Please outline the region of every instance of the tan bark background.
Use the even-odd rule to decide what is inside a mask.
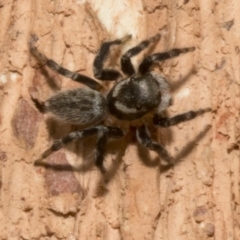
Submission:
[[[221,240],[240,239],[239,149],[240,139],[240,11],[240,1],[232,0],[215,1],[211,0],[141,0],[99,0],[95,1],[69,0],[54,1],[48,0],[0,0],[0,107],[0,169],[0,239],[71,239],[95,239],[114,240],[123,239],[186,240],[212,239]],[[157,66],[169,80],[172,86],[174,103],[167,112],[169,116],[187,111],[212,106],[213,112],[177,126],[157,131],[159,139],[178,161],[175,167],[167,171],[161,171],[156,155],[145,150],[134,141],[124,139],[109,145],[105,164],[111,173],[108,183],[104,182],[100,174],[91,163],[94,145],[90,139],[70,146],[50,156],[47,162],[67,165],[62,169],[35,167],[32,162],[51,144],[53,138],[62,137],[70,131],[72,127],[53,122],[38,112],[31,101],[30,92],[38,93],[40,99],[46,99],[58,90],[76,87],[79,85],[40,66],[29,52],[27,43],[32,32],[39,36],[38,48],[48,56],[67,68],[92,76],[91,64],[98,48],[104,39],[113,39],[132,33],[132,40],[123,46],[123,51],[140,41],[159,33],[163,34],[161,40],[153,50],[158,51],[165,51],[174,47],[196,47],[196,51],[165,62]],[[210,130],[206,130],[207,124],[212,126]],[[140,58],[135,58],[133,62],[138,63]],[[76,168],[69,168],[69,163]]]

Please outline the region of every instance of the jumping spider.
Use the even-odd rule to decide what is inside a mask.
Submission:
[[[206,112],[211,111],[209,108],[186,112],[170,118],[161,116],[162,112],[170,106],[171,102],[170,86],[165,78],[149,70],[153,63],[163,61],[180,55],[180,54],[194,51],[196,47],[182,48],[176,48],[166,52],[155,53],[144,58],[140,64],[136,73],[130,58],[136,55],[146,48],[152,43],[160,40],[160,33],[153,37],[141,42],[136,46],[125,52],[121,58],[121,70],[127,77],[122,79],[119,71],[112,69],[108,69],[104,68],[104,63],[109,54],[111,46],[121,44],[128,40],[131,36],[129,35],[121,39],[117,39],[113,41],[103,42],[93,62],[93,70],[95,78],[104,81],[113,81],[118,80],[105,97],[98,91],[101,85],[93,79],[75,72],[72,72],[64,68],[38,51],[35,45],[38,36],[33,35],[29,43],[31,53],[42,63],[47,65],[51,69],[64,76],[87,86],[89,88],[81,88],[63,91],[59,92],[43,102],[33,97],[32,98],[37,108],[43,113],[50,113],[59,119],[74,124],[83,125],[87,124],[91,126],[82,130],[69,133],[68,135],[54,142],[50,148],[45,151],[35,163],[39,164],[44,159],[48,157],[52,152],[57,151],[67,144],[82,138],[94,135],[97,136],[95,159],[95,163],[102,173],[106,171],[103,165],[105,152],[106,143],[109,138],[120,138],[124,136],[123,132],[119,127],[103,125],[103,121],[110,115],[117,119],[132,122],[140,120],[136,128],[136,137],[138,142],[147,148],[158,153],[160,157],[170,165],[174,163],[173,159],[163,146],[153,141],[149,132],[145,119],[150,117],[153,124],[163,127],[167,127],[175,125],[182,122],[190,120]]]

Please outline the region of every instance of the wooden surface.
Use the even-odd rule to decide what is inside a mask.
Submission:
[[[240,135],[240,13],[240,1],[228,0],[219,1],[207,0],[175,1],[137,0],[57,1],[43,0],[21,1],[2,0],[0,4],[0,108],[0,170],[0,239],[16,240],[21,239],[56,239],[85,240],[89,239],[120,240],[151,240],[199,240],[206,239],[225,240],[240,239],[239,153]],[[59,90],[79,87],[80,85],[58,75],[52,71],[40,66],[34,57],[29,53],[28,42],[32,32],[39,36],[38,48],[48,56],[68,69],[92,76],[92,61],[102,41],[132,34],[132,40],[123,46],[122,53],[139,42],[158,33],[161,33],[161,40],[151,51],[165,51],[177,47],[196,47],[195,51],[156,65],[154,70],[161,71],[171,84],[174,104],[166,111],[169,116],[201,108],[212,107],[213,111],[191,121],[166,129],[152,129],[152,133],[168,150],[176,158],[177,162],[173,169],[165,171],[159,167],[159,160],[155,153],[149,152],[129,137],[109,144],[105,165],[110,173],[107,183],[92,163],[94,152],[94,143],[92,139],[71,145],[48,158],[47,163],[65,165],[62,169],[37,167],[32,164],[45,149],[49,147],[53,140],[65,135],[75,128],[52,120],[38,112],[31,100],[30,93],[37,94],[40,99],[44,100]],[[141,55],[133,60],[136,66],[141,59]],[[113,55],[114,68],[119,63]],[[115,49],[120,55],[121,49]],[[111,86],[105,83],[106,89]]]

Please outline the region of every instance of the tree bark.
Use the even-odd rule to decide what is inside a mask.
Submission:
[[[30,1],[13,0],[1,0],[0,5],[0,52],[1,56],[0,67],[0,130],[1,134],[0,145],[0,239],[14,240],[19,239],[98,239],[111,240],[115,239],[194,240],[206,239],[225,240],[240,239],[239,151],[240,139],[240,59],[239,55],[240,1],[229,0],[217,1],[210,0],[192,1],[129,0],[115,1],[111,0],[67,1],[34,0]],[[94,148],[94,138],[72,144],[51,155],[46,161],[49,165],[45,167],[33,165],[34,160],[57,139],[64,136],[77,127],[61,123],[38,112],[31,100],[31,94],[35,94],[43,101],[59,90],[81,87],[81,85],[63,77],[43,66],[30,54],[28,44],[31,34],[36,34],[39,39],[37,46],[40,51],[66,68],[93,77],[92,62],[101,43],[105,40],[120,38],[131,33],[133,38],[120,48],[116,48],[107,64],[115,68],[119,65],[119,56],[131,47],[157,33],[161,33],[161,40],[148,50],[133,59],[134,65],[138,64],[144,55],[176,48],[196,46],[196,50],[154,66],[154,71],[160,71],[170,83],[172,90],[173,104],[167,111],[168,116],[202,108],[212,107],[212,111],[194,119],[166,129],[151,127],[151,134],[161,142],[175,159],[176,163],[173,168],[165,170],[160,166],[160,160],[156,154],[139,145],[131,134],[118,141],[109,143],[108,152],[104,164],[108,172],[107,177],[103,177],[93,164]],[[108,89],[113,85],[103,82],[104,87]]]

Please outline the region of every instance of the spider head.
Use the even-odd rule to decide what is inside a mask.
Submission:
[[[129,78],[127,78],[118,83],[112,88],[107,97],[109,112],[113,115],[119,119],[128,120],[134,120],[139,118],[150,112],[158,106],[161,100],[161,94],[159,88],[159,83],[154,78],[151,74],[147,74],[143,76],[136,76],[134,75]]]

